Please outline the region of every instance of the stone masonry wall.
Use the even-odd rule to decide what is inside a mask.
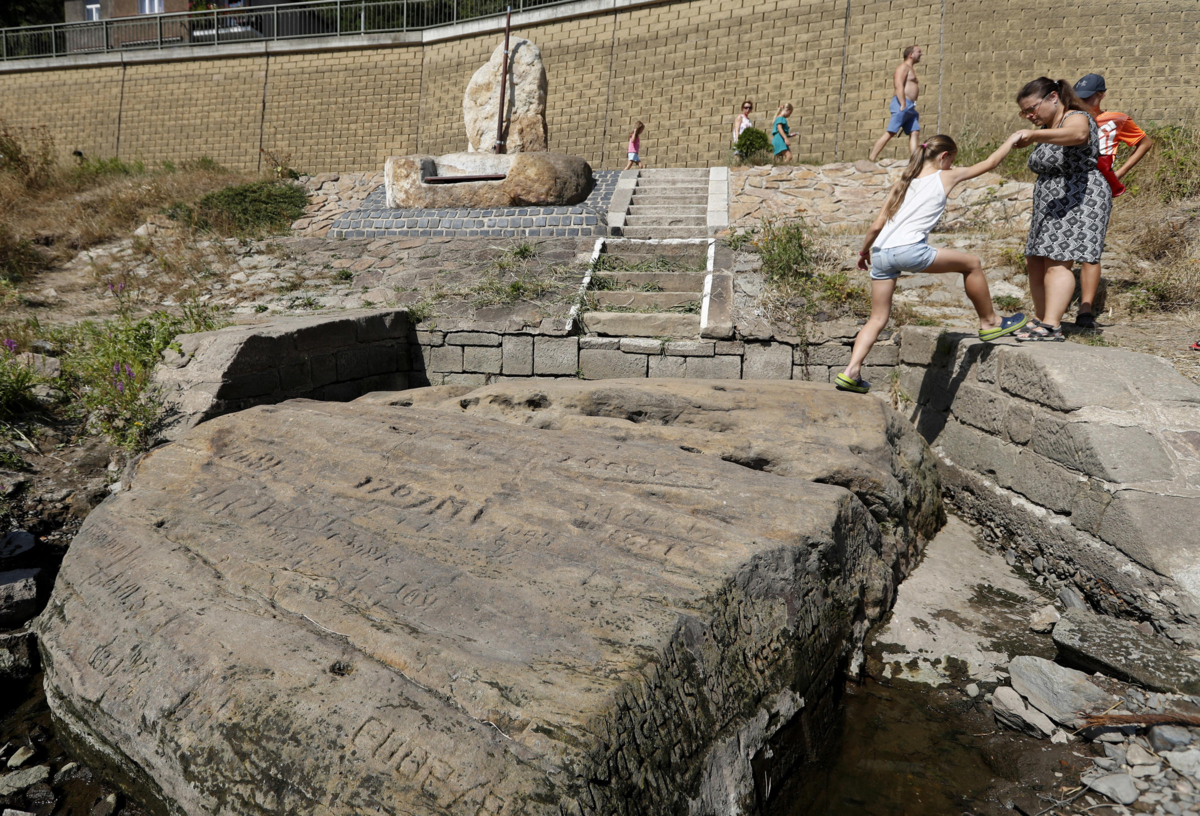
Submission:
[[[742,98],[756,101],[755,124],[768,129],[778,103],[793,101],[794,154],[806,161],[826,162],[864,157],[886,122],[892,70],[906,44],[923,45],[921,115],[925,132],[944,131],[988,137],[1020,126],[1011,97],[1022,83],[1044,72],[1073,79],[1093,69],[1106,73],[1110,90],[1106,105],[1146,120],[1189,122],[1200,99],[1200,56],[1191,37],[1200,21],[1200,9],[1187,0],[1088,2],[1051,13],[1027,0],[916,2],[849,0],[682,0],[617,8],[592,2],[558,7],[539,23],[518,14],[515,31],[540,46],[551,81],[547,115],[551,149],[583,156],[598,170],[619,167],[624,161],[624,140],[635,119],[646,121],[642,153],[651,166],[708,166],[728,163],[731,121]],[[374,170],[391,154],[461,150],[465,143],[460,104],[466,83],[501,38],[493,23],[480,22],[424,38],[417,33],[374,37],[370,47],[354,48],[351,39],[231,47],[226,54],[197,50],[0,63],[0,120],[19,127],[46,126],[61,151],[155,162],[208,156],[235,168],[258,168],[260,147],[292,155],[293,164],[308,172]],[[1088,36],[1063,40],[1079,19],[1089,19]],[[902,138],[888,147],[885,157],[903,154]]]
[[[984,344],[969,336],[907,326],[903,331],[897,395],[924,437],[944,458],[943,483],[951,498],[970,516],[1014,540],[1035,568],[1074,583],[1093,605],[1105,612],[1154,621],[1160,630],[1194,639],[1200,617],[1200,448],[1200,388],[1184,379],[1165,360],[1124,350],[1069,344]]]

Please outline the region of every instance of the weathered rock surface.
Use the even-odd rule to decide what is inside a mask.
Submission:
[[[1022,731],[1036,738],[1043,739],[1055,733],[1055,727],[1046,715],[1036,709],[1027,706],[1018,693],[1009,686],[996,687],[992,700],[994,712],[997,721],[1015,730]]]
[[[49,768],[43,765],[33,767],[0,775],[0,797],[8,796],[43,781],[49,777]]]
[[[1013,659],[1009,664],[1012,686],[1033,706],[1061,725],[1075,727],[1082,725],[1079,714],[1100,714],[1111,705],[1114,698],[1091,682],[1085,674],[1034,656],[1024,655]]]
[[[507,87],[505,93],[505,153],[516,153],[548,150],[548,135],[545,114],[548,85],[547,76],[539,48],[528,40],[514,36],[510,41]],[[496,141],[501,76],[504,69],[504,47],[502,42],[493,52],[488,62],[477,70],[468,83],[463,100],[463,113],[470,151],[491,153]]]
[[[1090,671],[1098,671],[1126,682],[1136,683],[1153,691],[1172,691],[1190,694],[1200,693],[1200,663],[1163,638],[1143,633],[1131,622],[1090,613],[1082,610],[1070,609],[1054,628],[1052,638],[1066,661]]]
[[[632,393],[632,384],[583,384],[570,410],[555,395],[486,388],[446,403],[446,388],[417,392],[408,407],[371,398],[347,404],[294,401],[210,420],[142,458],[131,487],[90,514],[66,557],[49,608],[39,619],[50,706],[88,754],[117,768],[177,812],[357,814],[370,811],[449,814],[731,812],[754,799],[750,760],[786,763],[776,739],[784,725],[817,728],[815,704],[883,604],[902,535],[880,531],[933,524],[938,512],[930,453],[886,406],[805,384],[705,383],[639,383],[650,394]],[[758,411],[791,420],[772,426]],[[817,474],[850,487],[808,481]]]
[[[30,676],[37,672],[38,662],[36,639],[32,632],[25,630],[0,633],[0,679],[16,679]]]
[[[437,157],[421,155],[390,157],[386,160],[384,174],[387,206],[392,208],[461,209],[476,209],[533,206],[570,205],[585,201],[594,184],[592,169],[584,159],[559,153],[539,152],[502,155],[467,153],[449,154]],[[476,175],[505,174],[504,180],[435,184],[423,183],[425,178],[432,176]]]
[[[18,569],[0,573],[0,626],[13,627],[22,625],[37,613],[37,577],[40,571],[36,569]]]
[[[1114,801],[1124,805],[1131,804],[1138,799],[1139,793],[1131,776],[1127,774],[1112,774],[1097,778],[1088,783],[1088,787],[1108,797]]]

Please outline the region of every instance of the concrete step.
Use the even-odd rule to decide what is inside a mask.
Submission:
[[[627,211],[627,216],[645,216],[700,215],[707,216],[707,209],[702,205],[649,205],[633,204]]]
[[[707,207],[707,194],[681,195],[658,192],[635,192],[631,200],[631,206],[700,206]]]
[[[710,174],[709,170],[704,168],[653,168],[639,170],[638,179],[669,179],[686,178],[707,180]]]
[[[675,238],[702,238],[707,237],[707,226],[626,226],[622,232],[622,236],[629,238],[658,239]]]
[[[589,311],[582,315],[582,324],[588,333],[609,336],[618,336],[686,338],[699,336],[700,331],[699,315],[691,314],[661,313],[645,314],[614,312],[597,312]]]
[[[640,181],[634,189],[634,196],[641,192],[654,192],[663,194],[682,195],[703,195],[707,197],[708,191],[708,185],[695,185],[688,183],[657,183],[647,184]]]
[[[702,292],[706,273],[702,272],[626,272],[618,271],[601,271],[598,275],[616,280],[623,289],[635,289],[647,284],[656,284],[665,292],[693,293]]]
[[[605,306],[614,306],[632,309],[636,311],[656,309],[665,310],[700,302],[702,295],[702,291],[688,292],[652,292],[630,291],[599,291],[590,294],[594,303]]]
[[[687,226],[704,226],[708,223],[706,214],[644,215],[630,215],[626,217],[626,227],[651,227],[660,226],[664,227]]]

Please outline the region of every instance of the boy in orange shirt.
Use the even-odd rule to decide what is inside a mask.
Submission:
[[[1109,183],[1114,198],[1124,193],[1126,189],[1120,179],[1139,162],[1153,146],[1153,141],[1125,113],[1102,111],[1100,107],[1106,92],[1106,83],[1101,75],[1090,73],[1074,84],[1074,90],[1098,125],[1099,133],[1099,156],[1097,167]],[[1075,324],[1082,328],[1096,328],[1095,319],[1092,310],[1101,277],[1101,263],[1082,263],[1080,276],[1081,300]],[[1132,155],[1115,171],[1112,166],[1120,143],[1134,148]]]

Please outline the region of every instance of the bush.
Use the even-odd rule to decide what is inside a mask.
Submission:
[[[55,160],[55,148],[53,140],[47,128],[36,128],[24,135],[12,130],[6,125],[0,124],[0,171],[17,177],[27,189],[37,189],[47,184],[54,174]]]
[[[750,157],[762,152],[767,151],[771,148],[771,142],[766,132],[755,128],[751,127],[743,130],[735,144],[735,152],[742,157]]]
[[[16,283],[26,279],[44,267],[44,260],[31,242],[17,237],[4,222],[0,221],[0,281],[6,284]]]
[[[1200,196],[1200,158],[1196,155],[1200,147],[1200,128],[1183,126],[1149,123],[1145,129],[1156,145],[1124,182],[1134,188],[1130,192],[1149,192],[1157,196],[1164,203]]]
[[[178,203],[168,210],[168,214],[174,219],[202,230],[210,230],[226,236],[260,236],[264,234],[285,232],[291,227],[291,223],[303,215],[308,199],[307,192],[297,185],[275,181],[259,181],[225,188],[205,195],[193,209]]]
[[[17,342],[7,338],[0,346],[0,418],[9,418],[17,414],[30,399],[32,389],[36,381],[36,376],[32,368],[24,363],[17,355]]]
[[[801,222],[791,222],[778,225],[769,220],[764,220],[760,237],[756,243],[762,262],[762,269],[768,280],[775,284],[794,284],[812,276],[814,264],[807,227]]]

